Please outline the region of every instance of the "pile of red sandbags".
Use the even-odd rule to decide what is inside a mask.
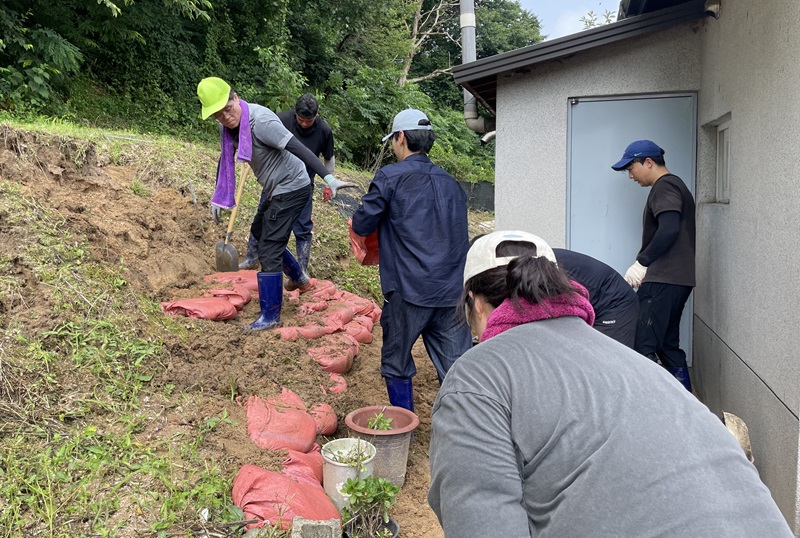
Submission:
[[[263,400],[257,396],[250,396],[243,405],[247,411],[249,436],[260,447],[272,450],[287,450],[290,456],[284,461],[282,473],[271,472],[253,465],[244,465],[234,479],[232,495],[234,504],[243,510],[245,519],[259,519],[258,523],[247,525],[247,530],[268,524],[285,529],[290,528],[293,517],[301,516],[307,519],[324,520],[339,518],[339,512],[324,492],[322,485],[322,459],[319,446],[315,441],[316,435],[329,435],[335,432],[337,427],[337,417],[332,407],[324,403],[318,404],[308,410],[300,397],[290,390],[283,388],[279,396]]]
[[[241,271],[217,273],[204,277],[204,280],[215,283],[226,284],[230,287],[207,290],[202,298],[193,298],[161,303],[162,310],[169,315],[180,315],[200,319],[206,319],[214,321],[226,321],[236,318],[239,312],[251,299],[251,291],[258,291],[256,271]]]

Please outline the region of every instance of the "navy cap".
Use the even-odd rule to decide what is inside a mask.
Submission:
[[[621,159],[611,167],[616,171],[620,171],[626,168],[635,158],[658,157],[664,155],[664,151],[660,147],[650,140],[639,140],[633,142],[627,146]]]

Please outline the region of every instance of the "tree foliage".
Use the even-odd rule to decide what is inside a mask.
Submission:
[[[468,176],[491,175],[493,157],[462,124],[460,91],[446,72],[461,60],[458,4],[457,0],[263,0],[256,2],[232,0],[6,0],[0,4],[0,107],[16,114],[36,113],[72,117],[98,125],[195,136],[216,137],[213,122],[201,122],[195,91],[197,82],[205,76],[218,76],[230,82],[242,98],[279,110],[292,106],[298,94],[308,91],[319,96],[322,113],[336,131],[338,155],[360,166],[375,167],[390,157],[380,140],[396,112],[411,105],[429,111],[440,136],[440,157]],[[477,0],[478,54],[481,58],[540,41],[539,21],[515,0]]]

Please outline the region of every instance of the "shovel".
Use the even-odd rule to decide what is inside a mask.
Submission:
[[[249,165],[244,164],[244,169],[240,176],[240,178],[235,195],[235,205],[230,216],[226,234],[224,240],[217,243],[215,250],[216,264],[216,270],[219,272],[233,272],[238,271],[239,267],[238,254],[235,248],[230,242],[234,225],[235,219],[244,185],[251,169]]]

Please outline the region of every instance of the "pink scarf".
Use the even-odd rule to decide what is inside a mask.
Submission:
[[[515,307],[511,299],[506,299],[488,316],[486,328],[480,338],[481,342],[485,341],[505,331],[522,324],[547,319],[570,316],[581,317],[588,325],[593,325],[595,318],[595,313],[588,299],[588,292],[584,287],[573,280],[571,284],[582,292],[551,298],[541,304],[533,304],[522,298],[519,299],[520,308]]]
[[[226,209],[231,209],[236,206],[235,197],[235,191],[236,185],[233,138],[230,129],[221,126],[221,152],[219,169],[215,191],[211,200],[211,204]],[[242,113],[239,128],[237,161],[249,162],[252,157],[252,141],[249,117],[249,104],[240,98],[239,100]]]

